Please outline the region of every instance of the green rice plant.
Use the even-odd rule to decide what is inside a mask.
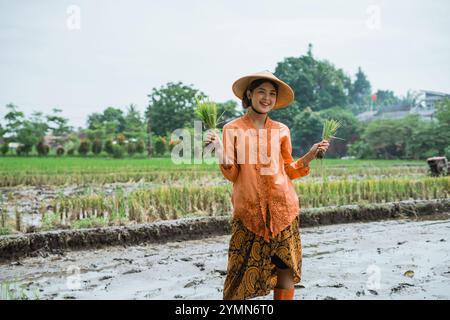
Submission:
[[[36,288],[34,291],[34,297],[30,297],[23,285],[18,285],[17,281],[15,280],[13,281],[8,281],[0,282],[0,300],[28,300],[32,299],[39,300],[39,294]]]
[[[60,227],[60,216],[58,213],[50,212],[46,214],[44,218],[41,222],[40,228],[42,231],[46,231],[51,230],[58,228],[59,225]]]
[[[108,219],[101,217],[93,217],[91,218],[87,218],[78,220],[73,222],[71,226],[72,228],[77,229],[92,228],[96,228],[108,226],[109,222]]]
[[[203,98],[195,97],[196,103],[195,113],[200,120],[204,122],[208,129],[216,129],[218,124],[218,112],[216,103],[208,99]]]
[[[22,221],[21,214],[20,210],[16,207],[15,206],[14,213],[15,211],[15,216],[16,230],[20,232],[22,228]]]
[[[10,187],[22,185],[51,185],[55,186],[66,185],[101,185],[107,183],[143,182],[157,184],[177,184],[181,185],[195,183],[201,180],[210,180],[213,184],[223,178],[215,165],[191,165],[175,166],[165,160],[159,160],[152,163],[153,159],[149,159],[149,164],[145,165],[138,159],[131,161],[126,160],[121,164],[113,164],[114,160],[107,162],[102,159],[81,159],[87,162],[86,167],[78,167],[83,164],[79,159],[71,164],[70,159],[63,159],[69,161],[66,167],[52,159],[39,159],[39,163],[32,159],[26,159],[26,164],[22,158],[14,159],[18,164],[9,163],[9,159],[0,158],[0,187]],[[327,159],[327,178],[334,178],[354,176],[384,176],[388,177],[397,176],[417,176],[426,174],[428,168],[425,162],[412,161],[380,160],[351,160]],[[312,170],[310,174],[306,179],[317,178],[323,176],[320,171]],[[315,168],[316,164],[314,162],[310,165]],[[9,197],[14,198],[11,192]]]
[[[56,206],[60,206],[59,202],[63,201],[70,210],[77,212],[83,209],[83,203],[89,200],[91,208],[95,208],[95,213],[90,217],[86,215],[80,215],[73,222],[88,219],[87,225],[104,220],[110,223],[149,222],[168,219],[175,219],[188,216],[219,215],[229,215],[232,211],[230,185],[201,187],[193,185],[184,186],[166,186],[149,189],[138,189],[127,194],[120,188],[110,196],[91,195],[72,197],[56,200]],[[424,177],[419,179],[401,178],[369,179],[355,180],[350,179],[326,181],[305,180],[294,184],[296,192],[299,196],[301,207],[305,208],[352,204],[378,203],[414,199],[431,199],[448,198],[450,190],[450,177],[440,177],[436,178]]]
[[[322,140],[327,140],[329,141],[334,138],[338,138],[335,135],[337,131],[337,129],[341,127],[341,123],[338,121],[332,119],[328,119],[326,120],[325,120],[323,125]],[[324,153],[320,149],[318,153],[317,152],[317,157],[318,159],[322,159],[324,157]]]

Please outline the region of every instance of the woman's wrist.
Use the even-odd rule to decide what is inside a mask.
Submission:
[[[307,153],[301,158],[305,166],[309,166],[309,164],[314,158],[310,152]]]

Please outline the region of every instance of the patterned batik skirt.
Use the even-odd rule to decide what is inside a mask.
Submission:
[[[299,283],[301,279],[302,252],[299,225],[299,216],[297,216],[290,225],[279,233],[267,243],[264,238],[255,234],[246,228],[239,219],[233,218],[231,224],[231,237],[229,247],[228,256],[227,275],[224,283],[223,300],[239,300],[250,299],[255,297],[268,295],[275,287],[277,283],[277,272],[276,267],[283,269],[290,268],[293,272],[293,277],[294,283]]]

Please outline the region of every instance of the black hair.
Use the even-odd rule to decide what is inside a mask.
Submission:
[[[278,84],[275,82],[271,80],[267,79],[258,79],[253,81],[252,81],[246,89],[243,94],[242,103],[243,108],[246,109],[251,106],[251,101],[248,97],[247,95],[247,91],[250,90],[252,93],[254,89],[258,87],[262,84],[266,82],[271,83],[274,87],[278,95]]]

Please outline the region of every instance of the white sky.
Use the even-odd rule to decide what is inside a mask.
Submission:
[[[368,76],[374,90],[389,89],[402,96],[408,89],[417,90],[423,89],[450,92],[450,4],[448,0],[421,1],[309,0],[208,1],[192,0],[139,1],[135,0],[39,1],[19,1],[0,0],[0,120],[4,116],[6,103],[14,103],[27,114],[36,111],[50,112],[53,107],[59,107],[74,126],[84,125],[88,114],[102,111],[108,106],[124,108],[134,102],[141,111],[145,110],[152,88],[178,81],[193,85],[219,102],[234,98],[231,89],[232,81],[248,73],[265,70],[274,71],[277,63],[288,57],[306,54],[308,42],[313,44],[313,54],[320,59],[327,59],[353,77],[359,65]],[[67,26],[69,15],[66,11],[71,4],[80,7],[80,30],[70,30]],[[379,29],[376,22],[376,9],[380,12]]]

